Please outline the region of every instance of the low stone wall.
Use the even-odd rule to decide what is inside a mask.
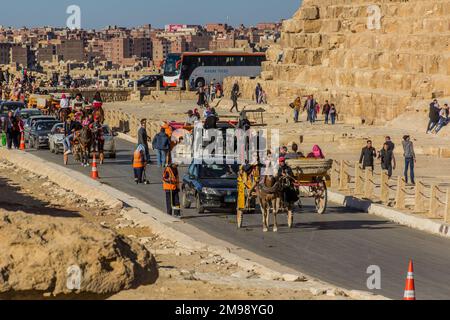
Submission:
[[[141,119],[130,113],[118,110],[105,110],[105,117],[106,121],[110,126],[113,130],[127,134],[133,138],[137,138],[137,133],[140,127],[140,123]],[[153,122],[147,123],[147,133],[149,137],[153,137],[160,132],[160,129],[162,125],[162,121]]]

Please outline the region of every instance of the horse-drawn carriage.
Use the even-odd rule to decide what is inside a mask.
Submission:
[[[37,109],[41,110],[43,114],[48,115],[50,114],[50,110],[52,109],[52,103],[53,99],[51,95],[43,95],[33,94],[29,96],[28,107],[30,108]]]
[[[253,166],[252,170],[246,171],[242,166],[238,179],[237,223],[238,228],[242,228],[245,213],[246,214],[256,211],[257,201],[261,194],[267,195],[271,193],[281,192],[280,190],[287,185],[294,188],[297,193],[299,198],[304,197],[314,198],[317,213],[322,214],[326,213],[328,198],[327,191],[331,184],[331,180],[329,172],[331,170],[333,161],[329,160],[304,158],[287,160],[286,162],[293,171],[293,177],[280,177],[272,179],[272,184],[263,183],[260,179],[258,166]],[[289,227],[293,227],[293,218],[292,207],[287,203],[283,203],[283,197],[280,193],[278,196],[278,203],[272,201],[272,208],[275,214],[279,211],[288,211],[288,223]],[[266,224],[265,229],[267,228],[268,210],[267,206],[263,205],[262,211],[264,211]]]
[[[290,159],[285,162],[293,169],[295,178],[295,185],[300,194],[305,197],[314,198],[316,209],[318,214],[323,214],[326,212],[328,200],[328,189],[331,185],[331,178],[329,172],[332,168],[333,160],[303,158],[298,159]]]

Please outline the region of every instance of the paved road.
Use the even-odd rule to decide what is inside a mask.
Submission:
[[[218,213],[199,215],[193,210],[188,210],[182,213],[186,222],[220,238],[265,257],[270,258],[284,265],[344,288],[367,291],[366,282],[369,276],[365,273],[370,265],[380,266],[382,273],[382,290],[374,292],[395,299],[402,299],[408,262],[411,257],[415,262],[417,295],[419,299],[450,299],[450,241],[442,238],[403,227],[364,213],[352,212],[339,206],[331,206],[327,215],[320,216],[314,213],[312,203],[307,201],[304,210],[296,215],[296,227],[291,230],[287,229],[285,217],[281,216],[283,224],[278,234],[269,233],[264,234],[261,229],[262,222],[259,215],[246,216],[245,229],[237,230],[234,223],[234,217],[226,213]],[[119,150],[117,159],[109,161],[100,168],[101,181],[164,210],[163,194],[160,182],[161,170],[152,166],[149,175],[152,184],[148,186],[136,186],[133,181],[130,162],[133,145],[120,139],[118,145]],[[30,152],[51,162],[62,163],[62,155],[56,156],[44,150]],[[69,167],[88,175],[91,171],[74,164]]]

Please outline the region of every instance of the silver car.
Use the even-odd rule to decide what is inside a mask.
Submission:
[[[63,153],[64,151],[63,141],[65,137],[64,132],[64,128],[62,123],[60,123],[55,125],[52,129],[50,134],[48,135],[49,139],[49,148],[51,152],[56,154]]]

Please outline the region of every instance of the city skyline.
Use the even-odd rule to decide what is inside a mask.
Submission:
[[[69,16],[65,10],[71,5],[78,5],[81,10],[81,29],[100,29],[110,25],[114,25],[126,27],[132,27],[147,24],[160,28],[167,24],[175,23],[188,24],[203,24],[216,22],[225,23],[236,26],[241,24],[248,25],[254,25],[260,22],[270,22],[290,18],[298,8],[301,1],[297,0],[281,0],[282,4],[272,2],[251,0],[246,1],[230,0],[225,4],[200,0],[192,0],[188,2],[184,0],[173,0],[169,2],[154,3],[143,0],[134,0],[126,2],[118,0],[100,1],[96,2],[84,0],[63,0],[56,3],[52,0],[45,0],[37,2],[26,0],[27,10],[12,3],[5,3],[3,7],[4,11],[10,13],[1,19],[0,24],[5,27],[38,27],[43,26],[64,27]],[[200,12],[209,13],[207,15]]]

